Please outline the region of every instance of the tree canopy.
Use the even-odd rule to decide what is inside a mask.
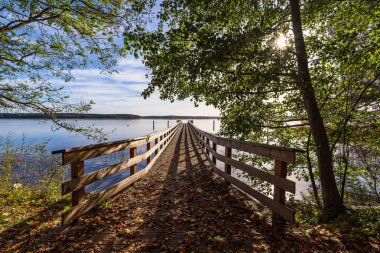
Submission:
[[[301,87],[305,80],[300,69],[297,46],[300,42],[295,41],[293,13],[289,1],[214,1],[168,0],[162,2],[158,15],[159,21],[156,31],[152,32],[142,29],[137,29],[125,35],[125,47],[144,53],[145,64],[150,69],[151,81],[143,95],[147,97],[155,90],[159,90],[162,99],[176,100],[191,97],[197,103],[202,101],[219,109],[222,115],[222,128],[221,133],[228,136],[307,149],[306,155],[299,158],[299,166],[295,172],[305,178],[320,177],[325,165],[321,165],[321,161],[331,154],[333,159],[329,163],[335,174],[330,174],[330,183],[336,179],[343,197],[348,172],[357,165],[357,154],[348,152],[360,143],[378,150],[379,116],[380,68],[379,63],[380,33],[380,4],[375,1],[300,1],[301,16],[307,56],[307,67],[310,73],[311,85],[305,89]],[[310,102],[304,96],[315,96],[317,106],[313,109],[321,116],[319,129],[312,126],[317,116],[310,113]],[[328,137],[323,148],[317,140],[322,131]],[[285,38],[288,43],[277,43]],[[379,179],[379,168],[374,176]],[[317,186],[314,194],[318,200]]]
[[[60,126],[72,129],[74,126],[58,120],[53,114],[61,112],[81,113],[89,111],[93,101],[83,101],[76,103],[71,103],[62,88],[50,83],[52,79],[60,78],[67,82],[73,80],[70,70],[89,67],[101,69],[108,72],[113,72],[119,58],[125,55],[120,37],[122,33],[140,23],[138,16],[143,15],[142,4],[125,1],[62,0],[58,1],[21,0],[1,1],[0,8],[0,110],[16,110],[43,113],[51,118]],[[89,129],[74,128],[81,132],[85,132]]]

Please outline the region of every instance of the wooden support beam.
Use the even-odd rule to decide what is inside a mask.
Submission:
[[[275,160],[275,175],[280,177],[286,179],[287,173],[287,164],[288,163],[277,160]],[[286,196],[285,195],[285,190],[275,185],[274,186],[274,192],[273,197],[274,201],[275,201],[283,205],[285,205]],[[274,222],[282,222],[282,217],[278,214],[275,212],[272,213],[272,218]]]
[[[147,149],[146,147],[147,153],[149,151],[151,147],[151,143],[149,141],[147,144]],[[149,157],[147,159],[147,164],[149,164],[151,160],[151,156],[149,154]]]
[[[137,155],[137,148],[131,148],[130,151],[130,158],[136,157]],[[133,165],[130,168],[130,175],[132,175],[136,173],[137,173],[137,164]]]
[[[83,174],[84,176],[84,161],[78,161],[80,162],[75,162],[71,164],[71,179],[73,179],[81,177]],[[85,191],[84,187],[72,192],[72,202],[71,202],[73,207],[83,202],[84,201]]]
[[[78,190],[72,192],[71,197],[71,206],[74,207],[80,205],[84,202],[85,198],[85,188],[84,187],[77,189]],[[71,179],[75,179],[80,177],[84,175],[84,161],[78,161],[80,162],[75,162],[71,163]],[[72,220],[75,222],[77,222],[78,219],[77,218]],[[62,223],[63,225],[63,220]]]
[[[225,157],[230,158],[231,158],[232,153],[232,149],[228,147],[225,147]],[[231,165],[227,163],[225,163],[225,173],[226,173],[230,175],[231,175]]]
[[[217,144],[213,142],[213,143],[212,147],[215,152],[217,152]],[[216,157],[214,154],[212,157],[212,161],[216,166]]]
[[[155,151],[155,157],[157,155],[159,150],[158,151],[158,147]],[[156,138],[155,141],[155,145],[159,144],[158,143],[158,138]]]

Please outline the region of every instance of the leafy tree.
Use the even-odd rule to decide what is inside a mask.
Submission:
[[[84,68],[88,66],[101,69],[108,72],[112,72],[117,63],[118,58],[125,55],[120,38],[123,31],[130,29],[138,23],[138,13],[142,14],[141,10],[144,2],[139,3],[135,1],[131,3],[122,0],[110,1],[75,0],[44,1],[38,0],[7,0],[0,3],[0,110],[25,111],[43,113],[53,120],[58,126],[92,135],[99,135],[98,131],[92,132],[85,128],[80,128],[66,122],[58,121],[54,114],[61,112],[83,113],[89,111],[93,102],[70,103],[63,89],[51,84],[49,80],[53,78],[61,78],[67,82],[73,79],[70,71],[75,68]]]
[[[145,52],[145,64],[151,71],[151,82],[143,94],[148,97],[156,88],[160,91],[161,98],[172,100],[190,97],[196,102],[203,101],[220,109],[222,116],[222,134],[233,137],[302,148],[308,151],[305,156],[299,158],[299,166],[295,172],[304,177],[317,178],[321,183],[324,206],[335,215],[343,210],[343,201],[336,184],[336,173],[342,172],[338,162],[342,160],[339,154],[350,126],[356,126],[373,117],[379,105],[378,81],[379,71],[377,56],[380,42],[377,38],[379,27],[379,4],[375,2],[339,2],[333,1],[303,2],[300,6],[298,0],[284,1],[214,1],[168,0],[162,2],[159,14],[160,21],[156,32],[138,29],[126,34],[125,43],[127,48]],[[284,47],[276,42],[284,36],[288,42]],[[314,182],[315,195],[318,200],[317,187]],[[317,162],[316,175],[312,170]],[[378,127],[378,120],[372,120]],[[303,170],[305,164],[309,171]],[[305,40],[304,31],[308,34]],[[359,21],[360,26],[354,26]]]

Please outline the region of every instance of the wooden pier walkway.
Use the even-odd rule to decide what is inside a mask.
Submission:
[[[245,252],[264,251],[271,246],[266,243],[270,240],[271,232],[269,211],[260,206],[245,195],[227,184],[223,179],[216,175],[199,146],[191,135],[188,127],[184,126],[176,134],[160,158],[154,165],[143,179],[139,180],[131,187],[119,194],[100,209],[81,217],[78,223],[69,227],[71,235],[55,239],[59,240],[51,245],[58,245],[51,251],[63,251],[87,249],[97,252]]]
[[[293,221],[295,212],[285,205],[285,191],[295,192],[295,183],[286,179],[286,164],[294,162],[297,150],[224,138],[202,131],[190,123],[186,124],[179,123],[169,128],[140,138],[56,151],[52,153],[62,154],[62,164],[71,164],[71,179],[62,185],[62,194],[72,194],[72,208],[62,214],[62,226],[38,238],[30,239],[30,244],[22,244],[11,246],[15,251],[30,252],[285,252],[289,250],[302,253],[308,245],[308,239],[295,237],[294,226],[274,226],[272,221]],[[116,152],[129,149],[130,156],[127,160],[87,174],[84,173],[84,160]],[[275,160],[275,175],[271,174],[234,159],[231,155],[236,150],[252,153]],[[275,185],[273,198],[267,197],[231,175],[231,168],[238,169]],[[89,184],[126,168],[130,169],[130,176],[117,184],[99,193],[87,196],[83,188]],[[137,164],[147,159],[147,167],[137,172]],[[216,167],[216,160],[224,162],[224,172]],[[137,155],[137,148],[145,146],[144,153]],[[216,146],[222,146],[226,149],[222,155]],[[287,241],[285,249],[282,241]]]
[[[35,216],[0,234],[0,252],[182,252],[325,252],[327,248],[335,252],[346,252],[337,238],[332,238],[322,233],[310,234],[297,228],[297,224],[292,224],[295,212],[285,205],[285,191],[295,192],[295,184],[286,178],[286,165],[295,161],[295,154],[297,150],[224,138],[202,131],[190,123],[186,124],[179,123],[171,127],[140,138],[67,149],[54,152],[62,155],[62,164],[71,164],[71,180],[62,184],[62,195],[71,194],[71,209],[63,213],[61,227],[54,221],[54,225],[43,228],[38,223],[25,229],[23,224],[35,221]],[[124,150],[130,151],[127,160],[90,173],[84,174],[84,160]],[[236,150],[247,152],[273,159],[275,173],[271,174],[235,159],[233,155]],[[274,185],[273,198],[268,197],[255,190],[234,176],[230,169],[240,170],[266,181]],[[120,171],[130,169],[130,176],[118,183],[96,194],[85,194],[84,186]],[[53,205],[38,214],[40,220],[57,217],[59,210]],[[138,172],[137,164],[145,160],[148,162],[145,168]],[[224,162],[224,170],[216,167],[216,160]],[[277,225],[281,219],[290,222],[285,225]],[[223,145],[225,152],[218,147]]]

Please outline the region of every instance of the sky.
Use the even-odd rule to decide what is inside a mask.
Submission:
[[[102,72],[98,69],[94,69],[90,67],[83,69],[74,69],[70,72],[75,79],[69,82],[65,82],[60,79],[50,79],[49,82],[55,87],[64,87],[64,92],[70,96],[69,102],[87,101],[91,100],[95,102],[90,113],[115,114],[135,114],[143,116],[160,115],[204,116],[219,116],[220,114],[218,110],[202,103],[197,107],[188,99],[184,101],[176,101],[172,103],[169,101],[163,101],[159,99],[159,94],[157,91],[145,100],[140,93],[148,86],[149,80],[146,76],[148,72],[141,60],[131,56],[124,59],[119,59],[118,65],[117,69],[118,73],[107,74]],[[148,25],[152,29],[156,26],[157,20],[153,19]],[[114,37],[115,41],[119,41],[123,44],[123,38]],[[51,30],[52,33],[56,33],[56,30]],[[49,32],[49,27],[46,28]]]
[[[71,71],[76,81],[71,81],[69,84],[65,83],[65,90],[71,92],[70,96],[73,100],[77,99],[92,100],[96,103],[90,113],[121,114],[135,114],[143,116],[159,115],[157,116],[168,115],[195,116],[220,116],[220,111],[211,106],[207,106],[203,103],[199,103],[197,107],[189,99],[182,101],[175,101],[173,102],[160,100],[158,91],[156,91],[149,97],[145,99],[141,95],[142,91],[148,86],[149,80],[146,76],[148,72],[141,59],[135,59],[132,55],[126,58],[119,60],[117,69],[119,73],[107,74],[101,73],[96,69],[84,69]],[[152,15],[153,19],[145,25],[148,30],[154,30],[157,25],[156,15]],[[158,13],[159,7],[161,1],[157,1],[156,5],[151,13]],[[113,38],[117,41],[123,42],[123,38]]]
[[[159,94],[157,91],[145,100],[140,94],[148,85],[149,79],[146,78],[147,71],[141,60],[133,58],[128,58],[119,60],[118,73],[108,74],[102,73],[97,69],[75,69],[71,72],[75,80],[68,83],[62,81],[56,80],[55,85],[64,86],[66,92],[70,93],[70,99],[74,102],[82,99],[86,101],[92,100],[96,103],[90,113],[119,114],[135,114],[144,116],[155,115],[175,115],[198,116],[219,116],[219,111],[213,107],[200,104],[197,108],[190,100],[170,102],[171,101],[163,101],[159,99]]]

